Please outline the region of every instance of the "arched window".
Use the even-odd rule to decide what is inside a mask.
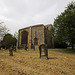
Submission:
[[[27,31],[23,31],[21,34],[21,44],[27,44],[28,42],[28,32]]]
[[[36,38],[34,38],[34,45],[38,45],[38,39]]]

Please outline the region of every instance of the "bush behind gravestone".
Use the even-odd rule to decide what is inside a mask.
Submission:
[[[57,48],[67,48],[67,44],[64,42],[54,42],[54,47]]]

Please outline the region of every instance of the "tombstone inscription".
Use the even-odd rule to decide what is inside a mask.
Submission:
[[[48,54],[47,45],[45,44],[43,44],[39,46],[40,56],[40,58],[43,58],[48,59]]]

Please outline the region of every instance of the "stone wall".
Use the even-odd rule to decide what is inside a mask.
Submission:
[[[34,45],[34,38],[36,37],[38,40],[38,45],[45,43],[44,42],[44,26],[42,25],[43,26],[33,27],[32,28],[32,42]]]
[[[49,25],[45,25],[45,27],[48,31],[49,30],[52,28],[52,24],[47,24]]]
[[[46,43],[48,48],[53,48],[54,44],[53,46],[53,41],[52,37],[50,33],[50,29],[52,28],[52,24],[47,24],[49,25],[45,25],[45,45]]]
[[[52,48],[52,38],[50,34],[50,31],[46,29],[45,30],[45,45],[46,43],[48,48]]]

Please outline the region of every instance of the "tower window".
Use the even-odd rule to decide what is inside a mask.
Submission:
[[[37,32],[35,30],[35,37],[37,37]]]

